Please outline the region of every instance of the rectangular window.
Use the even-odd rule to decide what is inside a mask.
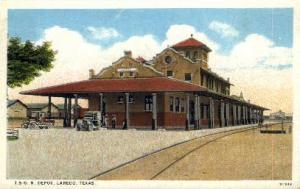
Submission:
[[[124,96],[118,96],[118,102],[116,102],[120,104],[124,103]]]
[[[184,112],[184,107],[185,103],[184,105],[184,99],[181,99],[180,106],[181,104],[181,112]]]
[[[144,110],[147,111],[152,111],[152,109],[153,103],[151,102],[153,102],[152,97],[151,95],[147,95],[149,96],[145,96],[144,101]]]
[[[175,103],[175,111],[178,112],[180,111],[180,99],[177,97],[176,96]]]
[[[172,77],[173,75],[173,71],[167,71],[167,77]]]
[[[202,104],[201,105],[201,119],[207,119],[208,117],[208,105]]]
[[[130,71],[129,74],[130,77],[133,77],[134,76],[134,72]]]
[[[174,103],[174,99],[175,98],[171,97],[169,99],[169,106],[170,110],[169,108],[170,112],[173,112]]]
[[[129,98],[129,103],[133,103],[134,101],[134,99],[132,95],[130,95]]]
[[[119,72],[119,76],[122,77],[124,76],[124,72]]]
[[[191,81],[192,79],[191,73],[185,73],[185,81]]]

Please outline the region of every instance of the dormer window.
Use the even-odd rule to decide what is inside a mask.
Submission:
[[[122,77],[134,77],[137,72],[137,69],[135,68],[119,68],[118,67],[117,72],[119,72],[119,76]]]
[[[185,81],[192,81],[192,77],[191,73],[185,73]]]
[[[167,72],[167,77],[173,77],[173,71],[169,70]]]
[[[133,77],[134,76],[134,72],[130,71],[129,74],[130,77]]]

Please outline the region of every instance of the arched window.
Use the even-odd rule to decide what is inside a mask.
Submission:
[[[196,60],[198,57],[198,51],[194,51],[193,57],[193,61],[197,61]]]

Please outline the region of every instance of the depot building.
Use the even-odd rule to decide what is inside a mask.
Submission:
[[[209,68],[209,54],[211,50],[208,46],[197,40],[192,36],[185,40],[167,48],[148,61],[141,57],[133,58],[131,51],[125,51],[124,56],[99,72],[96,72],[91,69],[87,80],[42,88],[29,91],[24,91],[20,94],[29,95],[47,96],[51,105],[51,97],[63,97],[65,100],[64,107],[66,114],[64,118],[64,126],[67,127],[74,125],[71,120],[71,107],[74,107],[74,124],[79,117],[76,108],[78,104],[78,99],[88,99],[88,109],[91,111],[101,111],[102,115],[106,115],[109,120],[116,116],[116,128],[130,129],[128,128],[147,129],[195,129],[214,128],[257,123],[263,121],[263,111],[268,109],[252,103],[243,99],[242,93],[238,96],[230,95],[230,88],[233,84],[229,80],[223,78]],[[48,116],[51,117],[51,106],[48,107]],[[72,99],[76,106],[72,106]],[[108,124],[108,128],[111,128],[111,124]]]

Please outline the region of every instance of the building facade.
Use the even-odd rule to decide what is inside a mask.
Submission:
[[[48,103],[28,103],[27,106],[28,108],[27,113],[27,117],[30,118],[36,118],[38,113],[43,113],[41,114],[47,115],[48,111]],[[55,104],[51,103],[51,112],[52,118],[60,118],[60,114],[59,109]]]
[[[17,100],[8,100],[7,103],[7,117],[10,118],[26,118],[27,116],[27,105],[22,102],[23,101]]]
[[[263,112],[266,108],[253,104],[235,96],[230,96],[230,88],[232,85],[229,80],[223,78],[210,70],[208,62],[211,49],[201,42],[191,37],[164,50],[148,61],[141,57],[133,58],[131,51],[125,51],[124,56],[115,62],[110,66],[103,69],[97,74],[94,70],[90,70],[90,78],[84,81],[50,87],[22,92],[22,94],[48,96],[51,103],[51,96],[62,97],[66,98],[64,107],[67,112],[71,112],[71,99],[75,98],[75,104],[77,104],[78,98],[83,98],[88,100],[89,110],[96,111],[101,111],[104,116],[109,120],[116,118],[116,128],[167,129],[196,129],[226,127],[226,126],[258,123],[263,121]],[[67,118],[66,125],[71,126],[71,121]],[[110,123],[107,127],[111,127]]]

